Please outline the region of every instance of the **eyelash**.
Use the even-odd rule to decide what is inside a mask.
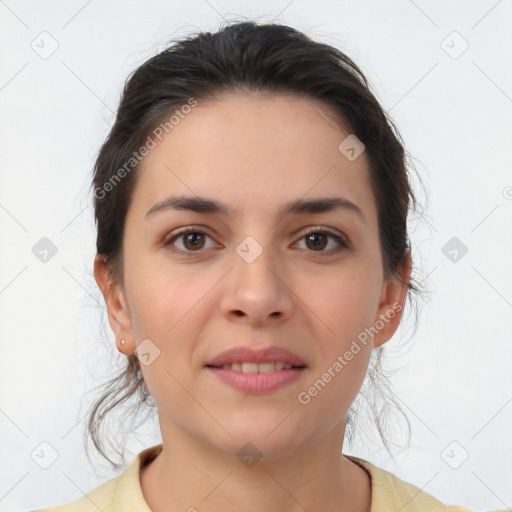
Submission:
[[[345,238],[332,231],[322,228],[312,227],[298,239],[301,240],[312,234],[323,234],[337,241],[338,247],[329,251],[307,251],[313,253],[325,254],[338,253],[340,250],[349,249],[349,245]],[[201,234],[212,238],[208,233],[201,229],[197,228],[187,228],[176,233],[170,238],[163,242],[163,246],[168,248],[173,252],[177,252],[189,256],[193,256],[198,253],[202,252],[202,248],[196,251],[184,250],[172,247],[174,241],[189,234]]]

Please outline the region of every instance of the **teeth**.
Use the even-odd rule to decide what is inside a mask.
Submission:
[[[245,373],[266,373],[278,370],[286,369],[290,369],[294,366],[288,363],[280,362],[271,363],[273,362],[265,363],[253,363],[247,362],[239,363],[241,362],[236,362],[231,364],[225,364],[221,366],[221,369],[230,370],[241,371]]]
[[[247,373],[255,373],[259,372],[259,365],[256,363],[242,363],[242,372]]]
[[[273,372],[275,370],[275,366],[274,363],[263,363],[257,365],[257,371],[261,373]]]

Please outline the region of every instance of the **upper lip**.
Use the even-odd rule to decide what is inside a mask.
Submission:
[[[305,362],[297,355],[284,348],[276,346],[270,346],[257,350],[247,346],[238,346],[223,352],[206,363],[206,366],[220,366],[237,362],[265,363],[276,362],[281,362],[288,363],[294,366],[306,366]]]

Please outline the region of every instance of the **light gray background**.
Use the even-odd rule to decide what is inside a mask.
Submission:
[[[512,260],[512,175],[509,161],[512,136],[511,0],[483,1],[308,2],[304,0],[248,2],[221,1],[125,2],[101,1],[38,2],[0,1],[1,44],[0,89],[1,126],[0,251],[0,429],[1,435],[0,512],[28,510],[67,503],[116,475],[99,458],[94,472],[85,457],[81,441],[87,404],[95,397],[89,392],[117,369],[114,339],[101,339],[99,295],[92,277],[95,237],[91,199],[87,194],[93,160],[112,123],[121,88],[129,72],[162,48],[168,38],[198,30],[216,30],[223,19],[254,18],[288,24],[347,52],[367,73],[383,106],[395,120],[428,191],[428,200],[417,191],[428,212],[424,219],[410,221],[415,261],[430,291],[430,302],[423,305],[419,327],[412,342],[402,343],[399,335],[411,336],[406,324],[388,344],[387,368],[399,368],[392,380],[412,425],[411,449],[396,452],[395,464],[380,444],[361,440],[347,452],[360,456],[412,483],[445,502],[464,505],[475,511],[512,507],[512,378],[511,374]],[[126,455],[128,462],[143,448],[160,442],[150,423],[129,440]],[[43,236],[54,242],[59,252],[44,264],[31,250]],[[454,263],[441,250],[453,236],[465,244],[469,252]],[[52,455],[45,441],[58,452],[58,460],[44,470],[30,456],[36,449],[43,459]],[[59,46],[51,56],[39,55],[51,48],[53,38]],[[458,469],[451,468],[464,458],[464,449],[470,456]]]

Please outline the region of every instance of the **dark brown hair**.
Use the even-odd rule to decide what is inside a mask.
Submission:
[[[410,246],[407,230],[408,209],[416,209],[417,202],[409,182],[409,160],[397,129],[370,90],[369,83],[361,70],[348,56],[332,46],[315,41],[291,27],[272,23],[260,24],[253,21],[230,22],[214,33],[204,32],[171,42],[167,48],[142,64],[126,80],[114,124],[99,152],[95,165],[93,178],[95,217],[97,225],[97,253],[103,256],[114,282],[122,281],[122,243],[125,220],[137,178],[138,157],[140,150],[159,126],[169,122],[170,116],[177,115],[188,104],[214,99],[221,94],[237,91],[293,93],[320,103],[347,127],[364,145],[370,164],[371,183],[378,211],[380,245],[385,279],[402,277],[401,269]],[[136,397],[137,401],[136,415],[143,405],[156,412],[156,407],[143,380],[136,354],[126,356],[124,371],[104,385],[106,390],[90,409],[86,435],[90,435],[96,448],[115,468],[119,467],[103,451],[100,427],[107,414],[119,405]],[[378,383],[368,401],[379,433],[389,452],[388,443],[384,435],[385,415],[392,406],[402,413],[407,421],[410,437],[410,424],[393,395],[391,387],[380,366],[383,347],[373,350],[371,367],[364,382]],[[346,432],[350,445],[355,434],[355,406],[348,411]],[[408,301],[412,292],[421,293],[420,285],[408,280]],[[385,401],[383,409],[377,409],[378,397]]]

